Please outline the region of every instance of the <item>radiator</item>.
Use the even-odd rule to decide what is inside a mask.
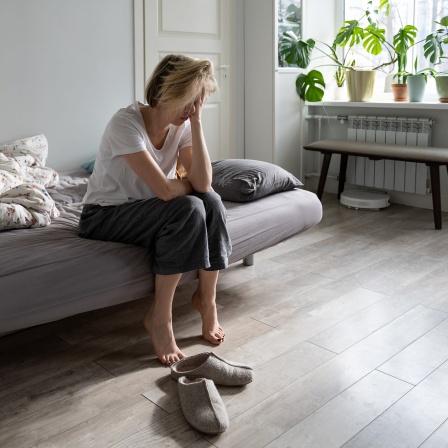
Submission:
[[[386,160],[373,161],[363,157],[350,156],[348,160],[346,179],[348,183],[381,189],[411,193],[426,194],[427,188],[428,169],[425,164],[409,162]],[[347,116],[349,124],[347,138],[350,140],[416,146],[430,146],[431,126],[434,120],[426,118],[380,117],[374,116]]]

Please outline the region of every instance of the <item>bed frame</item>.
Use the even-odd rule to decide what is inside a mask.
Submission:
[[[47,227],[32,229],[9,230],[1,233],[0,282],[0,333],[5,333],[56,320],[80,313],[145,297],[154,291],[154,277],[150,270],[146,250],[140,247],[118,243],[83,239],[78,236],[78,222],[82,207],[80,202],[86,190],[88,175],[85,171],[60,176],[59,186],[48,190],[62,214]],[[298,189],[270,195],[255,201],[243,203],[224,202],[228,215],[228,227],[234,249],[228,263],[233,263],[243,260],[246,265],[254,264],[254,254],[302,232],[318,223],[322,217],[322,206],[316,194]],[[197,278],[197,271],[192,271],[182,275],[181,284]]]

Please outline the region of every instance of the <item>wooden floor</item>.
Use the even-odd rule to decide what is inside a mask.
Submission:
[[[218,299],[220,321],[226,332],[226,342],[214,351],[223,357],[254,366],[256,380],[245,388],[219,388],[230,418],[230,428],[220,436],[207,436],[190,428],[179,407],[176,382],[170,378],[169,370],[157,361],[140,320],[150,298],[29,329],[0,339],[0,448],[11,447],[183,447],[358,447],[401,447],[448,448],[448,215],[444,214],[444,230],[434,230],[432,211],[396,205],[378,212],[349,210],[339,205],[334,195],[324,196],[324,220],[310,231],[257,255],[254,267],[235,264],[220,276]],[[213,349],[199,338],[200,320],[189,302],[195,283],[181,287],[175,299],[174,326],[180,348],[189,355]]]

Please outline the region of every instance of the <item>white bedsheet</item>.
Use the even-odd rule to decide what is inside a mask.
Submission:
[[[61,215],[56,207],[55,203],[45,188],[57,185],[59,177],[57,172],[45,165],[48,154],[48,144],[44,135],[39,135],[16,141],[0,146],[0,230],[41,227],[51,224],[51,219]]]

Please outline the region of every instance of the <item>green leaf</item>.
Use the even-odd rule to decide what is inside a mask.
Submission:
[[[416,36],[418,31],[416,27],[412,25],[407,25],[402,28],[394,35],[393,40],[393,44],[395,48],[396,53],[401,54],[406,53],[411,46],[414,45]]]
[[[381,11],[384,7],[385,9],[385,14],[388,15],[389,15],[390,9],[390,0],[380,0],[379,10],[380,9]]]
[[[288,64],[294,64],[301,68],[307,68],[311,61],[311,57],[312,51],[315,45],[315,41],[311,39],[304,41],[296,36],[294,32],[288,31],[284,33],[280,42],[280,53],[284,56],[285,60]]]
[[[448,16],[443,17],[440,21],[441,22],[437,21],[434,21],[434,22],[443,26],[448,27]]]
[[[406,69],[407,63],[407,54],[405,53],[398,53],[397,56],[397,67],[399,72],[403,71]]]
[[[316,102],[321,101],[324,95],[325,83],[323,76],[321,72],[317,70],[312,70],[306,74],[301,74],[297,77],[296,82],[296,88],[297,92],[302,99],[309,102]]]
[[[286,11],[287,15],[285,19],[287,21],[295,23],[300,23],[300,10],[295,4],[291,3],[287,8]]]
[[[359,22],[356,20],[344,21],[345,26],[341,27],[335,39],[334,43],[338,45],[343,47],[348,44],[351,47],[363,41],[364,35],[364,29],[359,26]]]
[[[424,56],[430,60],[430,62],[434,64],[439,62],[440,58],[443,53],[441,46],[440,39],[438,34],[434,33],[428,35],[425,40],[424,49]]]
[[[382,45],[385,41],[385,29],[379,29],[369,26],[365,28],[366,34],[363,41],[363,48],[369,53],[373,55],[377,55],[381,53],[383,45]]]
[[[376,10],[373,11],[373,15],[371,11],[367,10],[366,13],[366,17],[369,23],[373,28],[377,28],[378,26],[378,17],[377,19],[378,11]]]
[[[379,12],[379,8],[377,7],[376,6],[377,2],[375,2],[375,8],[372,1],[368,1],[367,4],[365,11],[365,16],[369,24],[374,28],[378,28],[379,26],[379,20],[378,16]]]

